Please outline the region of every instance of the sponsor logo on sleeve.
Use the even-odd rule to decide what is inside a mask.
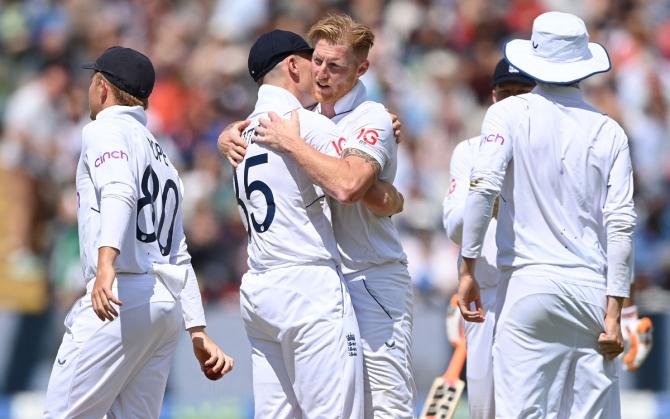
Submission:
[[[359,141],[361,140],[366,143],[372,145],[376,144],[379,138],[379,134],[376,130],[370,129],[361,128],[361,129],[357,137]]]
[[[341,137],[337,140],[330,141],[337,155],[341,155],[343,148],[344,143],[345,145],[346,139],[342,137]]]
[[[498,143],[502,146],[504,144],[505,140],[503,136],[497,133],[495,134],[490,134],[483,137],[485,143]]]
[[[111,159],[124,159],[128,162],[128,154],[123,150],[116,150],[114,151],[109,151],[105,152],[95,160],[95,167],[97,168],[104,164],[107,161]]]

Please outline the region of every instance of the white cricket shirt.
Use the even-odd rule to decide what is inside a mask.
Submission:
[[[443,224],[449,238],[455,243],[460,245],[462,241],[463,214],[469,189],[471,171],[475,161],[479,143],[479,136],[458,143],[453,152],[450,163],[450,187],[443,203]],[[475,275],[481,288],[488,288],[497,286],[498,271],[496,265],[497,250],[495,239],[497,221],[493,217],[486,231],[481,252],[476,265]],[[459,266],[462,260],[459,256]]]
[[[335,124],[323,116],[302,108],[298,99],[285,89],[269,85],[262,85],[258,92],[258,99],[254,110],[248,118],[252,123],[241,135],[249,142],[244,159],[234,171],[234,185],[240,214],[248,233],[248,264],[250,272],[262,272],[270,269],[309,264],[340,263],[330,217],[330,210],[324,193],[292,159],[269,148],[255,143],[253,139],[259,118],[267,118],[271,110],[284,117],[288,117],[291,111],[298,109],[301,137],[319,151],[326,153],[328,146],[339,138]]]
[[[331,200],[333,216],[333,226],[343,264],[343,273],[357,272],[374,266],[396,261],[406,263],[406,256],[401,245],[398,232],[390,217],[378,217],[360,202],[352,204],[344,204]],[[397,144],[393,133],[391,117],[382,104],[368,100],[366,88],[359,80],[354,88],[335,104],[335,115],[331,120],[336,123],[341,137],[346,140],[340,142],[337,153],[346,148],[356,148],[370,155],[381,165],[379,179],[393,184],[397,169]]]
[[[491,106],[483,122],[479,153],[471,175],[470,191],[465,207],[462,255],[469,257],[478,257],[487,219],[495,195],[500,194],[497,238],[499,267],[503,270],[537,268],[563,273],[564,280],[607,290],[608,295],[629,296],[632,238],[636,217],[633,202],[633,179],[627,137],[617,123],[585,102],[579,88],[539,84],[531,93],[508,98]]]
[[[82,132],[82,149],[77,168],[76,183],[78,206],[77,212],[83,277],[87,282],[95,278],[98,259],[98,248],[105,246],[116,248],[120,251],[114,265],[117,275],[130,274],[153,274],[153,263],[184,266],[184,276],[187,271],[192,271],[183,228],[182,208],[183,204],[183,186],[176,170],[152,134],[146,127],[146,114],[142,107],[112,106],[98,113],[96,119],[85,126]],[[187,328],[205,324],[200,296],[195,275],[190,275],[179,298]]]

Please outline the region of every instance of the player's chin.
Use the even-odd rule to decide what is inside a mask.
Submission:
[[[319,84],[315,84],[313,91],[313,93],[317,102],[322,103],[328,103],[329,98],[332,97],[332,88],[328,86],[320,86]]]

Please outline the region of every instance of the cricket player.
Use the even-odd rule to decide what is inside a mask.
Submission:
[[[86,281],[86,295],[77,301],[65,319],[66,332],[54,363],[46,395],[44,418],[158,418],[172,359],[181,328],[185,327],[191,335],[194,351],[204,373],[211,379],[218,379],[233,368],[233,361],[203,332],[206,324],[198,286],[187,249],[183,228],[183,186],[174,166],[152,134],[146,128],[147,117],[145,112],[155,79],[154,67],[146,56],[130,48],[110,47],[93,64],[83,67],[94,70],[89,90],[91,122],[83,128],[81,154],[76,173],[79,236],[83,275]]]
[[[393,134],[391,119],[383,105],[369,100],[365,87],[358,79],[369,69],[368,53],[375,38],[370,28],[354,21],[349,16],[333,14],[322,19],[310,28],[308,38],[315,48],[312,57],[313,92],[319,103],[316,110],[336,123],[341,137],[334,145],[341,156],[337,158],[321,153],[302,138],[303,113],[293,112],[288,120],[270,112],[270,119],[261,119],[254,141],[277,150],[287,156],[306,172],[310,178],[332,198],[333,227],[361,334],[365,369],[365,405],[364,418],[413,418],[415,408],[415,391],[411,353],[412,309],[412,291],[406,258],[395,226],[389,217],[380,217],[359,201],[377,179],[392,183],[397,169],[397,144]]]
[[[310,147],[325,151],[338,136],[335,124],[323,116],[303,109],[302,105],[314,103],[311,93],[311,48],[303,38],[291,32],[275,30],[262,35],[251,48],[248,63],[250,75],[260,85],[256,106],[242,135],[249,143],[244,158],[234,170],[234,184],[241,216],[248,232],[249,271],[243,276],[240,291],[242,316],[252,349],[253,380],[256,418],[360,418],[363,414],[363,368],[359,329],[347,286],[339,269],[341,263],[332,227],[330,210],[323,192],[294,161],[254,141],[259,119],[272,111],[284,115],[299,111],[303,121],[300,133]]]
[[[498,252],[497,264],[501,272],[499,308],[493,351],[496,418],[519,418],[523,417],[620,418],[619,388],[615,358],[624,350],[620,322],[623,299],[629,296],[632,258],[632,238],[636,217],[633,201],[633,180],[627,137],[619,125],[584,101],[577,82],[594,74],[609,71],[611,64],[605,48],[589,41],[584,21],[571,14],[550,12],[535,18],[531,40],[513,40],[504,46],[505,57],[510,64],[537,80],[538,85],[531,93],[510,97],[491,106],[483,122],[479,152],[470,176],[470,189],[465,204],[458,299],[459,308],[466,321],[483,322],[485,318],[475,269],[496,197],[500,199],[496,237]]]
[[[494,214],[486,232],[480,256],[477,261],[476,274],[481,290],[481,300],[485,319],[484,323],[463,322],[456,305],[451,305],[447,319],[447,330],[450,342],[457,344],[464,326],[464,332],[467,343],[466,375],[469,409],[471,419],[492,419],[495,415],[492,356],[493,337],[495,322],[496,292],[498,273],[496,266],[496,258],[497,248],[495,244],[496,219]],[[456,244],[461,244],[463,221],[463,213],[470,182],[470,172],[475,162],[479,145],[479,136],[459,143],[454,150],[450,164],[451,181],[449,190],[443,204],[443,223],[448,236]],[[496,66],[491,82],[492,88],[491,97],[494,104],[510,96],[529,93],[535,85],[535,81],[501,59]]]

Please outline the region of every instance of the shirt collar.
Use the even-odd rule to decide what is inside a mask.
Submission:
[[[535,92],[543,96],[558,97],[576,100],[583,100],[582,92],[579,88],[574,86],[556,85],[547,84],[539,83],[533,90]]]
[[[334,109],[335,111],[335,117],[349,112],[368,99],[367,91],[363,83],[359,79],[352,89],[335,103]],[[321,114],[321,106],[320,103],[317,107],[317,111]]]
[[[147,116],[145,111],[142,106],[130,106],[114,105],[100,111],[96,116],[96,120],[104,119],[116,115],[127,115],[133,118],[139,122],[146,127],[147,121]]]
[[[258,91],[258,97],[254,111],[251,117],[257,114],[266,113],[279,110],[283,112],[287,112],[296,109],[302,108],[300,101],[291,93],[287,90],[283,88],[271,85],[263,84]]]

